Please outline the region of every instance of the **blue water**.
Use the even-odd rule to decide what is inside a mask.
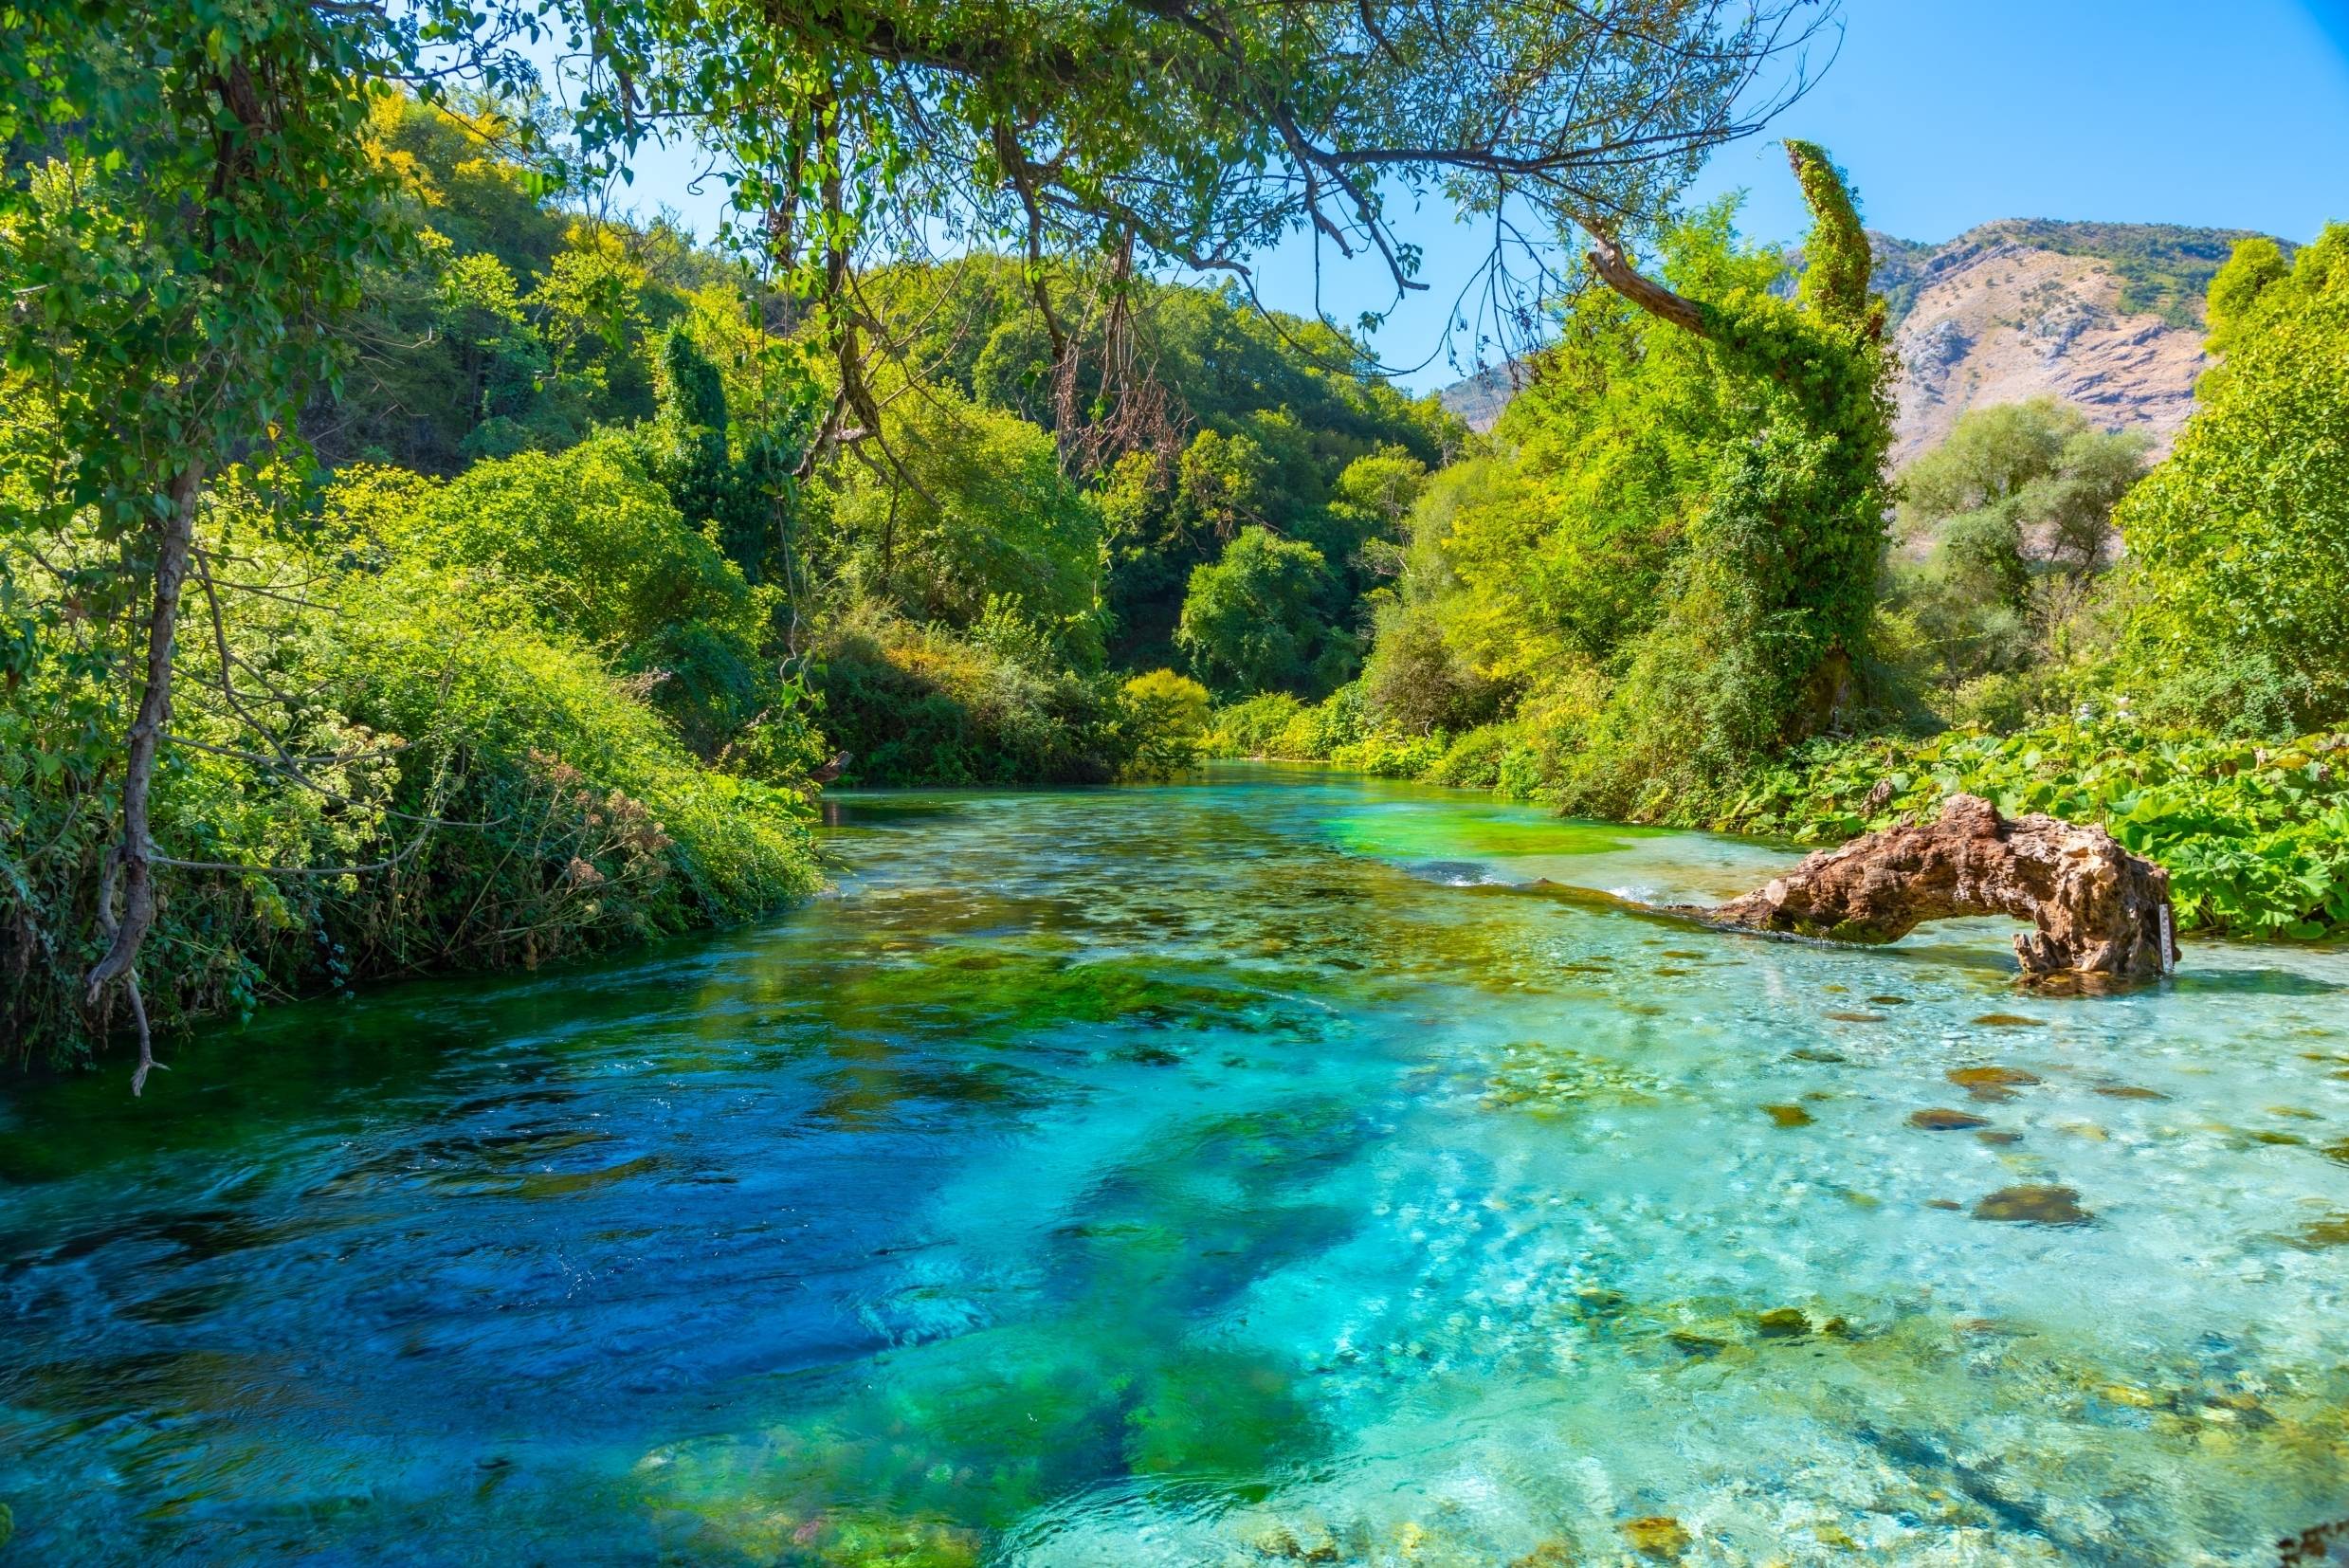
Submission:
[[[1165,790],[843,797],[828,837],[837,890],[758,928],[558,974],[396,987],[181,1041],[137,1102],[119,1067],[0,1101],[0,1496],[14,1523],[0,1563],[55,1563],[1559,1564],[1577,1561],[2273,1564],[2280,1540],[2349,1512],[2349,955],[2192,944],[2176,982],[2120,998],[2049,998],[2016,990],[2002,926],[1954,922],[1873,953],[1726,936],[1657,921],[1611,901],[1722,897],[1790,858],[1749,843],[1578,826],[1455,794],[1333,775],[1231,768]]]

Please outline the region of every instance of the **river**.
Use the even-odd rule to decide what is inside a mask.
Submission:
[[[402,985],[173,1042],[144,1099],[128,1098],[124,1067],[0,1093],[0,1495],[15,1524],[0,1563],[1159,1565],[1702,1563],[2274,1563],[2278,1540],[2349,1511],[2349,954],[2191,943],[2175,983],[2116,998],[2019,993],[1999,924],[1958,921],[1866,953],[1691,930],[1593,899],[1719,897],[1754,885],[1788,855],[1738,841],[1570,824],[1469,796],[1333,775],[1231,766],[1162,790],[843,795],[826,833],[836,890],[758,927],[536,976]]]

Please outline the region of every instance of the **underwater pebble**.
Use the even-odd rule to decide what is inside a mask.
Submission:
[[[1941,1108],[1929,1108],[1913,1112],[1907,1119],[1907,1125],[1921,1130],[1935,1131],[1969,1130],[1990,1126],[1988,1119],[1959,1110]]]
[[[1679,1521],[1669,1516],[1645,1517],[1625,1522],[1621,1531],[1633,1550],[1651,1559],[1668,1559],[1681,1557],[1692,1543],[1692,1538]]]
[[[2349,1246],[2349,1213],[2340,1213],[2311,1224],[2291,1239],[2291,1245],[2305,1250]]]
[[[1974,1099],[1998,1103],[2013,1100],[2015,1087],[2040,1085],[2043,1081],[2035,1075],[2020,1069],[1997,1066],[1953,1069],[1945,1075],[1949,1082],[1967,1090]]]
[[[2078,1190],[2069,1187],[2050,1185],[2020,1185],[2000,1189],[1978,1200],[1973,1211],[1974,1217],[1984,1220],[2062,1227],[2092,1224],[2095,1215],[2078,1207]]]
[[[1530,1552],[1511,1560],[1508,1568],[1573,1568],[1577,1559],[1573,1547],[1563,1540],[1553,1538],[1539,1544]]]

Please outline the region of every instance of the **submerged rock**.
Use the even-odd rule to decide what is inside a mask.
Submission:
[[[1811,1325],[1806,1314],[1798,1308],[1782,1307],[1765,1311],[1758,1315],[1757,1322],[1761,1336],[1765,1338],[1791,1338],[1802,1336],[1810,1332]]]
[[[1510,1561],[1509,1568],[1575,1568],[1577,1559],[1572,1545],[1562,1539],[1553,1538],[1539,1544],[1530,1552]]]
[[[2014,938],[2014,949],[2028,979],[2139,980],[2167,974],[2176,957],[2167,872],[2125,849],[2101,827],[2073,825],[2038,813],[2009,821],[1982,797],[1962,793],[1950,797],[1938,823],[1899,825],[1808,857],[1793,870],[1754,893],[1708,911],[1721,923],[1847,941],[1876,943],[1894,941],[1925,921],[1960,916],[2004,914],[2033,921],[2036,931]]]
[[[1764,1105],[1763,1109],[1772,1119],[1775,1126],[1784,1129],[1794,1128],[1812,1124],[1814,1119],[1802,1105],[1789,1103]]]
[[[2349,1247],[2349,1213],[2342,1213],[2311,1223],[2290,1241],[2292,1245],[2303,1249],[2313,1250],[2343,1247]]]
[[[2043,1081],[2030,1072],[2005,1067],[1993,1066],[1980,1067],[1953,1069],[1945,1075],[1951,1083],[1966,1089],[1971,1097],[1981,1101],[2000,1103],[2013,1100],[2015,1087],[2038,1085]]]
[[[1972,1212],[1976,1219],[2062,1227],[2092,1224],[2095,1215],[2078,1206],[2078,1191],[2069,1187],[2048,1185],[2020,1185],[1995,1191],[1977,1201]]]
[[[1985,1118],[1959,1110],[1939,1108],[1930,1108],[1913,1112],[1906,1121],[1909,1126],[1922,1130],[1939,1131],[1969,1130],[1986,1127],[1991,1123]]]
[[[1687,1530],[1674,1517],[1658,1515],[1627,1521],[1622,1527],[1624,1536],[1633,1550],[1644,1556],[1657,1559],[1676,1559],[1684,1555],[1693,1541]]]

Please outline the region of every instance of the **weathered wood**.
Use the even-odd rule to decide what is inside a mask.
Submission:
[[[2034,922],[2036,929],[2013,939],[2027,979],[2139,980],[2168,974],[2177,958],[2168,876],[2160,867],[2126,850],[2102,827],[2069,824],[2039,813],[2006,820],[1986,798],[1962,794],[1950,798],[1937,823],[1903,823],[1812,856],[1767,886],[1706,913],[1717,923],[1855,942],[1891,942],[1928,920],[2000,913]]]

